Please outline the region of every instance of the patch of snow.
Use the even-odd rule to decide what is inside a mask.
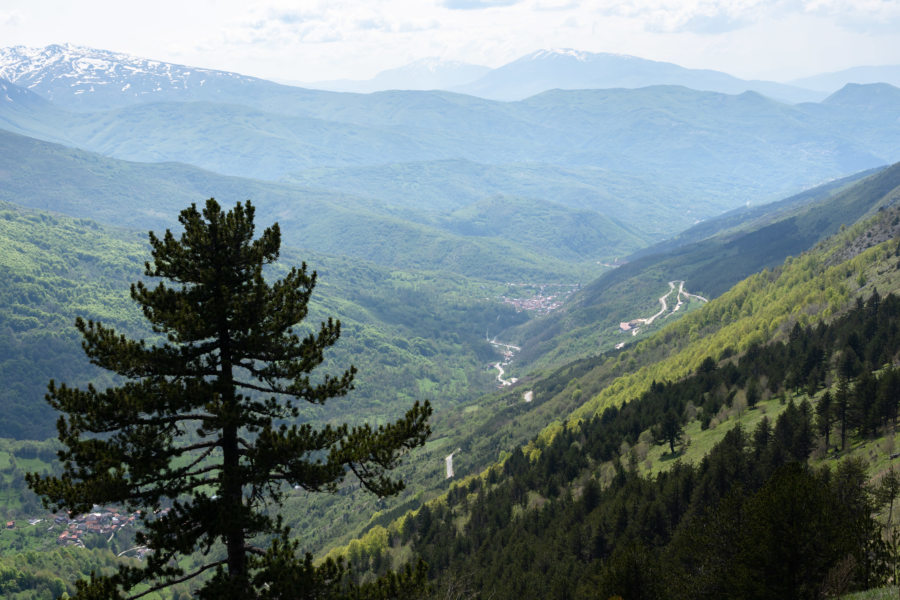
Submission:
[[[580,51],[568,48],[553,48],[551,49],[545,49],[537,51],[531,55],[531,59],[539,59],[560,56],[566,56],[574,58],[581,62],[586,62],[591,56],[590,52]]]

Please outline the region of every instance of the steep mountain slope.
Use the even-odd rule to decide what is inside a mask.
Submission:
[[[441,496],[397,520],[412,503],[376,514],[364,539],[343,548],[365,565],[377,554],[383,566],[389,556],[409,556],[409,549],[395,553],[400,541],[413,541],[412,552],[426,551],[435,576],[442,572],[458,584],[468,581],[475,570],[490,569],[494,581],[512,582],[507,572],[517,564],[528,574],[546,573],[545,558],[534,564],[505,555],[475,557],[473,552],[492,540],[517,545],[526,538],[537,545],[523,552],[547,557],[548,561],[590,550],[594,533],[609,541],[612,530],[592,531],[586,540],[553,550],[563,531],[581,531],[581,518],[562,526],[556,519],[559,510],[578,498],[592,482],[613,491],[620,488],[631,448],[640,445],[639,453],[631,455],[633,476],[660,435],[651,431],[666,410],[693,423],[692,434],[710,430],[701,437],[704,449],[692,459],[702,470],[710,465],[702,458],[715,441],[730,438],[728,420],[746,414],[752,393],[782,397],[757,410],[771,411],[767,437],[753,439],[757,448],[764,451],[769,440],[797,440],[790,423],[771,425],[781,411],[798,415],[798,405],[784,403],[796,394],[798,404],[806,394],[819,396],[841,369],[880,368],[883,360],[895,362],[899,347],[883,348],[872,354],[867,348],[895,339],[896,327],[885,325],[884,335],[871,332],[862,343],[859,332],[873,326],[878,300],[862,302],[877,290],[883,294],[900,291],[900,275],[897,266],[900,208],[894,206],[850,227],[782,266],[751,276],[717,299],[631,349],[573,363],[492,401],[479,401],[480,408],[457,419],[442,447],[448,451],[454,447],[455,484],[431,478],[432,491],[420,497]],[[803,341],[814,334],[831,344],[856,344],[865,358],[847,362],[850,351],[838,346],[818,355],[821,362],[807,365],[804,358],[772,358],[759,345],[777,341],[789,342],[795,355],[801,346],[813,351],[815,344]],[[656,527],[672,505],[651,506],[662,493],[650,496],[647,505],[613,503],[611,516]],[[737,366],[745,370],[735,380],[732,367],[724,391],[716,380],[707,394],[686,389],[717,368]],[[519,453],[516,449],[522,434],[542,419],[550,423]],[[683,465],[671,455],[646,468],[684,474]],[[512,486],[511,514],[494,514],[508,498],[488,494],[499,486]],[[787,446],[765,457],[780,456],[774,466],[806,457],[814,445],[808,440],[800,458],[790,458]],[[835,323],[842,314],[848,317],[842,333],[830,335],[817,322]],[[575,584],[544,577],[535,589]],[[652,395],[656,408],[638,401],[632,409],[613,409]],[[800,371],[819,365],[813,387]],[[742,451],[752,444],[748,437],[739,437],[734,448]],[[860,456],[878,457],[872,444],[863,447]],[[491,591],[483,576],[478,575],[478,590]],[[807,403],[805,427],[811,440],[810,409]],[[676,396],[678,381],[685,382],[686,395]],[[665,539],[673,529],[651,529]],[[523,389],[532,391],[530,403],[522,400]],[[682,497],[679,511],[688,505],[690,494]],[[603,556],[614,548],[593,546]],[[758,412],[749,421],[756,425],[764,413]],[[692,409],[679,403],[690,397]],[[499,450],[500,463],[490,468]],[[890,309],[899,314],[896,298]],[[580,563],[564,560],[572,569]],[[705,403],[717,404],[706,413]],[[466,566],[465,556],[476,560]]]
[[[673,381],[658,381],[619,410],[611,408],[595,418],[567,427],[527,456],[515,451],[502,466],[451,488],[446,496],[384,530],[374,529],[356,549],[357,564],[396,555],[387,545],[372,545],[377,533],[399,545],[405,541],[432,566],[431,575],[450,590],[464,581],[475,590],[506,599],[526,596],[588,598],[620,596],[650,598],[819,598],[823,587],[838,597],[843,589],[862,589],[885,582],[893,563],[884,541],[892,532],[890,517],[880,521],[875,515],[895,499],[884,492],[897,472],[886,472],[880,488],[868,478],[884,465],[896,436],[890,431],[882,444],[874,431],[896,419],[900,372],[894,364],[899,347],[900,298],[872,294],[840,317],[812,327],[793,327],[789,339],[757,345],[738,358],[708,358],[693,372]],[[833,573],[849,554],[855,557],[836,582]],[[848,386],[845,358],[852,355],[855,361]],[[860,510],[856,517],[836,516],[851,505]],[[691,426],[691,441],[677,430],[680,423]],[[693,445],[705,445],[705,451],[694,452]],[[668,446],[662,457],[655,446]],[[831,377],[845,378],[832,387]],[[643,477],[645,467],[657,470]],[[858,331],[870,333],[862,342]],[[854,358],[857,347],[865,358]]]
[[[753,91],[787,102],[817,101],[822,98],[821,94],[801,87],[762,81],[746,81],[718,71],[689,69],[670,63],[654,61],[626,55],[587,52],[569,49],[547,49],[536,51],[489,72],[475,81],[456,87],[453,91],[491,99],[508,101],[519,100],[553,89],[584,89],[637,88],[655,85],[677,85],[694,89],[734,94]]]
[[[864,216],[900,200],[900,163],[859,180],[827,185],[775,204],[746,212],[743,223],[734,224],[703,239],[677,246],[663,245],[654,253],[648,250],[637,255],[631,262],[608,273],[583,288],[563,310],[525,325],[518,331],[505,334],[524,348],[518,358],[526,364],[536,361],[550,364],[610,347],[618,342],[630,342],[633,336],[619,330],[620,323],[651,315],[657,310],[657,297],[665,291],[669,281],[684,281],[686,290],[710,298],[717,297],[749,274],[780,264],[786,257],[798,254]],[[709,235],[709,227],[700,228]]]

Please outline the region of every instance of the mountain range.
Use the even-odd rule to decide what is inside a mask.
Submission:
[[[465,85],[455,86],[452,90],[489,99],[510,101],[523,99],[551,89],[577,89],[638,88],[654,85],[676,85],[698,90],[734,94],[752,91],[782,101],[791,103],[822,100],[822,92],[808,90],[795,86],[765,81],[747,81],[713,70],[688,69],[671,63],[648,60],[632,56],[606,53],[593,53],[568,49],[552,49],[536,51],[491,71]]]
[[[3,84],[7,101],[0,105],[0,123],[17,133],[130,161],[186,163],[222,174],[298,184],[307,189],[336,191],[364,198],[395,216],[418,222],[447,218],[450,213],[495,195],[517,197],[595,211],[647,239],[671,235],[692,224],[741,204],[771,201],[821,182],[900,159],[897,88],[884,84],[850,85],[817,103],[784,104],[750,91],[734,95],[663,85],[632,89],[549,91],[518,102],[501,102],[441,91],[398,91],[361,95],[301,89],[233,74],[185,67],[70,46],[54,46],[39,51],[7,47],[0,57],[0,73],[14,80]],[[528,64],[559,60],[590,64],[601,61],[592,55],[556,52],[534,57]],[[636,248],[610,245],[603,253],[617,257]]]
[[[296,83],[304,87],[334,91],[364,93],[392,90],[439,90],[452,91],[489,99],[508,101],[520,100],[553,89],[585,89],[636,88],[654,85],[678,85],[694,89],[732,94],[753,91],[787,103],[818,101],[849,83],[865,83],[886,82],[897,85],[897,79],[881,79],[875,71],[849,71],[786,83],[758,80],[744,80],[719,71],[685,68],[672,63],[650,60],[622,54],[596,53],[563,48],[536,50],[511,62],[492,69],[487,67],[433,58],[418,60],[398,68],[386,70],[367,80],[342,80]],[[884,69],[883,74],[888,77],[891,73]]]

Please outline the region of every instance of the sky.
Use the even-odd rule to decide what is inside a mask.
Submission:
[[[780,81],[862,65],[900,65],[900,0],[292,0],[156,0],[152,2],[92,0],[0,0],[0,46],[22,45],[31,47],[70,43],[198,67],[220,69],[285,82],[310,82],[338,79],[368,79],[380,71],[430,57],[496,67],[539,49],[568,48],[593,52],[611,52],[676,63],[686,67],[718,69],[742,78],[762,78]]]

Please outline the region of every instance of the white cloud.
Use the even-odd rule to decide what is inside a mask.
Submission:
[[[861,32],[896,32],[900,24],[900,0],[808,0],[805,5],[805,11],[812,14],[833,19],[838,26]]]
[[[443,0],[443,6],[449,9],[460,10],[476,10],[493,8],[510,6],[518,3],[521,0]]]
[[[21,25],[23,21],[23,14],[17,10],[13,10],[11,11],[0,11],[0,26],[6,26],[13,27]]]

